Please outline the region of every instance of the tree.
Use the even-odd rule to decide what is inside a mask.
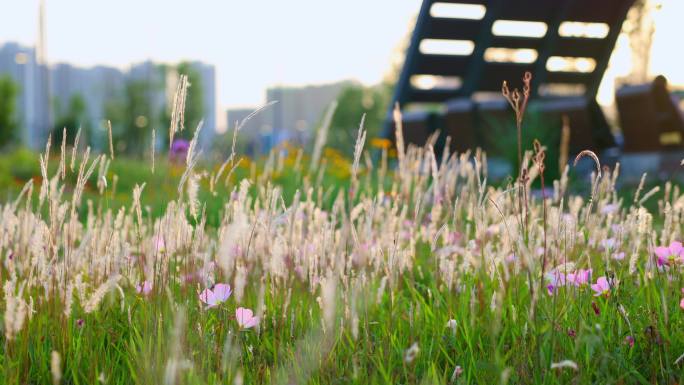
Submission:
[[[74,94],[69,100],[66,110],[63,110],[59,100],[55,101],[54,111],[58,114],[52,133],[53,140],[57,143],[61,143],[64,128],[66,128],[67,134],[67,139],[69,143],[73,143],[80,127],[82,130],[82,136],[90,132],[90,128],[87,113],[87,109],[85,101],[80,94]]]
[[[201,75],[194,69],[190,63],[182,63],[175,67],[164,65],[157,66],[144,77],[140,77],[127,81],[121,96],[110,102],[105,106],[106,117],[111,121],[114,146],[117,152],[121,152],[133,155],[141,155],[150,149],[152,128],[156,129],[157,146],[163,143],[162,148],[168,148],[167,140],[168,136],[163,134],[169,126],[173,99],[169,99],[166,91],[172,84],[167,83],[171,71],[181,74],[187,74],[190,85],[186,99],[184,119],[186,129],[176,135],[178,137],[191,138],[197,125],[203,116],[203,104]]]
[[[628,36],[632,53],[632,71],[629,77],[635,82],[642,83],[649,81],[649,75],[651,54],[655,29],[655,25],[653,17],[653,12],[660,9],[661,5],[653,0],[637,0],[630,10],[625,23],[624,29]]]
[[[203,86],[201,75],[189,62],[182,62],[174,68],[167,69],[167,71],[174,70],[178,76],[183,75],[187,75],[189,85],[187,93],[184,115],[184,125],[185,129],[177,134],[176,137],[187,139],[191,139],[198,124],[204,117],[204,107]],[[171,103],[169,103],[164,113],[163,121],[166,123],[166,128],[170,124],[172,109]]]
[[[338,106],[333,116],[329,130],[328,146],[335,148],[346,153],[353,151],[361,118],[366,115],[364,126],[368,132],[367,137],[371,138],[376,137],[380,134],[391,95],[391,85],[383,84],[371,87],[367,87],[360,85],[351,85],[342,90],[338,98]]]
[[[130,80],[125,84],[123,95],[118,99],[107,104],[105,108],[106,114],[112,125],[112,136],[113,144],[117,152],[123,152],[129,154],[142,154],[148,146],[151,139],[151,126],[158,121],[154,118],[159,115],[154,109],[152,101],[152,94],[158,89],[152,82],[145,80]]]
[[[18,93],[18,88],[14,82],[8,77],[0,77],[0,148],[12,141],[15,137],[18,124],[16,118],[16,97]]]

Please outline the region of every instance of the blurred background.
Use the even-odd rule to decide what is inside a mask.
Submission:
[[[155,148],[168,148],[166,135],[179,74],[188,74],[190,85],[186,109],[186,140],[200,120],[205,120],[199,143],[207,154],[228,152],[236,124],[264,103],[278,101],[247,122],[240,135],[239,150],[254,157],[285,141],[303,146],[309,146],[328,106],[337,99],[339,105],[333,117],[328,140],[329,146],[351,154],[361,114],[367,114],[366,126],[371,138],[378,137],[420,5],[421,0],[330,1],[312,0],[194,1],[162,0],[147,1],[119,0],[115,2],[85,0],[17,1],[1,0],[0,27],[0,147],[25,146],[34,150],[43,146],[50,131],[59,136],[65,126],[71,139],[81,126],[83,142],[100,151],[108,148],[106,122],[111,120],[115,151],[141,158],[150,145],[152,128],[157,129]],[[674,91],[684,86],[683,55],[678,52],[683,0],[638,0],[628,16],[597,98],[609,117],[615,114],[613,105],[616,86],[645,82],[660,74],[666,75]]]

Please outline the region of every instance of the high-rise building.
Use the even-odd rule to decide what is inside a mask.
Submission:
[[[203,115],[204,124],[199,139],[199,146],[206,149],[210,148],[213,139],[216,134],[216,79],[214,66],[197,61],[190,62],[191,68],[199,74],[202,89]]]
[[[104,66],[82,68],[66,63],[59,63],[49,67],[40,63],[35,49],[21,46],[15,43],[8,43],[0,47],[0,76],[7,75],[18,85],[19,89],[17,117],[21,126],[20,140],[34,149],[43,146],[51,127],[53,118],[59,119],[66,112],[72,99],[78,95],[85,102],[87,123],[91,129],[90,134],[99,137],[105,133],[103,122],[110,117],[106,115],[107,104],[116,101],[125,94],[127,82],[142,82],[150,108],[149,116],[140,117],[150,126],[162,131],[167,127],[160,127],[164,115],[171,107],[179,75],[168,66],[150,61],[134,64],[126,71]],[[216,101],[215,70],[214,66],[197,61],[189,62],[191,68],[199,75],[202,92],[202,116],[204,123],[198,143],[199,147],[209,148],[216,131]],[[52,107],[57,107],[52,115],[50,113]]]
[[[311,137],[317,124],[321,122],[324,112],[339,95],[343,89],[353,84],[352,80],[322,85],[313,85],[301,87],[284,87],[280,86],[267,89],[267,102],[277,102],[271,107],[273,116],[272,125],[275,138],[293,140],[303,143],[307,142]]]
[[[50,68],[50,91],[55,119],[66,113],[73,98],[80,97],[85,102],[86,112],[86,121],[80,123],[91,129],[89,134],[100,137],[104,136],[104,122],[107,118],[106,113],[106,107],[107,103],[121,96],[124,88],[125,80],[123,72],[115,68],[103,66],[98,66],[90,68],[82,68],[63,63],[59,63]],[[102,140],[95,140],[98,144]]]
[[[146,61],[132,66],[128,73],[128,79],[135,81],[142,81],[147,84],[148,98],[155,115],[159,116],[172,105],[176,90],[179,74],[171,67],[150,61]],[[197,61],[191,61],[188,66],[199,75],[202,94],[202,113],[203,125],[198,142],[198,148],[209,149],[216,131],[216,101],[215,66]],[[190,127],[193,131],[196,127]]]
[[[38,148],[44,145],[50,125],[50,110],[48,100],[48,76],[46,66],[38,62],[35,49],[22,46],[15,43],[7,43],[0,47],[0,76],[7,75],[18,85],[19,93],[17,104],[17,118],[22,128],[20,135],[22,142],[33,148]]]
[[[326,111],[339,96],[343,89],[356,83],[352,81],[342,81],[337,83],[299,87],[286,87],[280,86],[268,88],[266,92],[267,103],[274,103],[247,120],[241,130],[240,135],[253,142],[259,142],[256,151],[261,152],[267,151],[273,146],[283,141],[289,141],[303,144],[309,142],[315,134],[315,130],[322,120]],[[226,111],[229,130],[234,129],[235,125],[241,122],[256,110],[255,108],[231,108]]]
[[[147,118],[150,123],[157,123],[156,120],[160,118],[171,102],[169,96],[169,92],[174,93],[168,90],[172,87],[168,83],[166,67],[157,63],[148,60],[143,62],[132,65],[126,74],[126,81],[139,82],[144,84],[147,99],[150,104],[151,112],[152,116]]]
[[[271,132],[273,125],[272,109],[267,108],[254,114],[256,108],[235,108],[226,110],[227,116],[227,120],[228,130],[233,130],[240,124],[244,124],[241,128],[241,134],[250,137],[257,135],[263,135],[268,134]]]

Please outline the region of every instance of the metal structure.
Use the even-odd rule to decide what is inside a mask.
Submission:
[[[607,124],[596,102],[596,95],[624,20],[634,0],[424,0],[416,24],[386,122],[384,134],[388,139],[393,136],[392,108],[398,103],[402,108],[417,104],[438,104],[442,107],[456,99],[473,100],[480,93],[499,93],[504,80],[510,81],[515,85],[526,71],[533,73],[532,100],[545,100],[563,98],[562,93],[554,93],[554,89],[572,89],[574,98],[585,101],[587,114],[592,115],[587,119],[600,127],[591,128],[601,136],[610,135]],[[469,52],[427,52],[425,43],[458,44],[473,47]],[[414,81],[418,77],[429,77],[439,80],[451,80],[451,87],[419,88]],[[437,7],[454,9],[457,13],[446,17],[435,11]],[[578,64],[578,60],[586,68],[566,68],[563,63]],[[458,14],[458,10],[481,10],[481,13]],[[492,59],[489,54],[502,52],[506,55]],[[526,54],[525,60],[517,60],[520,53]],[[529,34],[531,27],[542,32]],[[561,68],[553,68],[554,61],[561,64]]]
[[[678,96],[670,93],[668,89],[667,81],[664,76],[659,76],[651,83],[638,85],[624,86],[616,93],[616,105],[618,110],[622,132],[624,136],[623,153],[663,152],[675,151],[680,154],[684,147],[684,114],[679,105],[680,101]],[[677,160],[681,161],[681,155],[676,155]]]

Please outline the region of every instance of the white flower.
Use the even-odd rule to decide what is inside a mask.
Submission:
[[[454,319],[450,319],[446,324],[446,327],[450,328],[454,334],[456,333],[457,323],[458,322]]]
[[[404,355],[404,359],[405,363],[409,363],[413,362],[419,353],[420,351],[419,347],[417,342],[414,342],[409,349],[406,350]]]
[[[564,360],[559,362],[553,363],[551,365],[551,369],[559,369],[570,368],[576,371],[578,370],[578,366],[574,361],[568,360]]]

